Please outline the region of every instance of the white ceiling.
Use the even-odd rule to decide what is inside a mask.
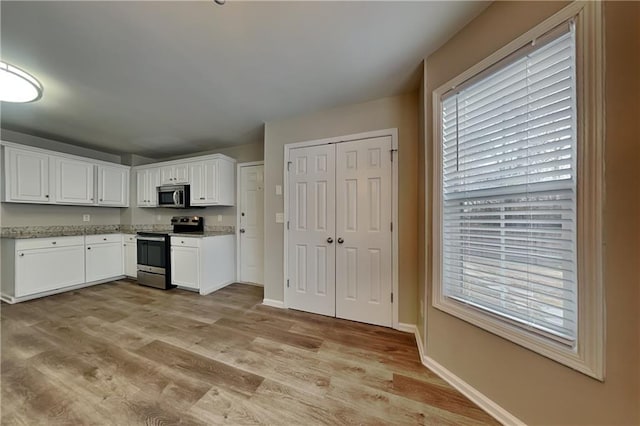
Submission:
[[[262,139],[263,123],[331,107],[370,100],[414,90],[419,84],[418,64],[488,5],[484,2],[242,2],[230,0],[222,7],[210,1],[186,2],[59,2],[1,1],[1,58],[34,74],[45,87],[42,100],[28,104],[1,104],[2,127],[117,153],[132,153],[154,157],[191,153],[228,145],[256,142]]]

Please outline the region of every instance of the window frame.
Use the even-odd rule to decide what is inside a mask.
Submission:
[[[432,103],[433,113],[433,198],[432,305],[438,309],[599,380],[604,380],[604,293],[602,279],[603,238],[602,233],[602,216],[604,189],[604,91],[604,60],[602,6],[601,2],[574,2],[477,64],[433,91]],[[572,348],[537,333],[529,331],[507,320],[473,308],[444,295],[442,276],[442,222],[443,216],[442,177],[441,100],[445,93],[486,70],[532,41],[571,19],[575,19],[576,55],[577,154],[577,292],[578,317],[576,343]]]

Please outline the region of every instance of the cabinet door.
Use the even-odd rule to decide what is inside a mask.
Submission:
[[[148,205],[150,207],[157,207],[157,187],[161,185],[161,171],[157,168],[153,169],[147,169],[148,175],[147,186],[146,186]]]
[[[199,290],[200,274],[200,270],[199,249],[194,247],[171,247],[171,278],[172,284],[196,290]]]
[[[117,277],[123,275],[123,247],[121,243],[104,243],[102,244],[94,244],[86,246],[86,281],[89,282]]]
[[[190,164],[191,205],[210,205],[218,203],[218,161],[216,160],[210,160]]]
[[[84,283],[85,273],[84,245],[76,246],[24,250],[16,252],[15,291],[15,297],[20,297],[58,289]]]
[[[45,154],[11,148],[7,147],[5,151],[5,187],[6,201],[13,202],[22,202],[45,203],[50,202],[49,185],[49,156]]]
[[[148,194],[148,190],[149,170],[138,170],[136,173],[136,192],[137,194],[136,199],[136,203],[138,207],[144,207],[148,206],[148,200],[147,198]]]
[[[189,166],[186,162],[185,164],[178,164],[174,166],[174,183],[189,183]]]
[[[128,206],[129,190],[129,170],[125,168],[101,165],[98,165],[98,204],[106,206],[124,207]]]
[[[124,249],[124,274],[129,277],[136,278],[137,276],[137,245],[135,241],[130,241],[129,239],[123,243]]]
[[[162,185],[170,184],[174,183],[174,167],[172,166],[165,166],[160,169],[160,180]]]
[[[53,157],[54,171],[56,192],[55,199],[56,203],[65,204],[82,204],[86,205],[95,204],[94,197],[94,164],[78,160],[61,157]]]

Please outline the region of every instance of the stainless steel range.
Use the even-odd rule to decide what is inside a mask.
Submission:
[[[139,284],[162,289],[169,289],[174,287],[171,283],[170,239],[169,233],[138,232],[137,237],[137,280]]]
[[[139,284],[143,285],[167,290],[177,286],[171,284],[171,266],[170,233],[137,232],[137,279]],[[171,219],[171,223],[173,227],[173,232],[182,234],[189,233],[195,234],[202,233],[204,229],[204,218],[197,216],[176,216]]]

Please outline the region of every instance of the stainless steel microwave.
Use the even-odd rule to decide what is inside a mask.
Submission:
[[[157,193],[158,207],[181,208],[190,208],[190,185],[166,185],[157,187]]]

